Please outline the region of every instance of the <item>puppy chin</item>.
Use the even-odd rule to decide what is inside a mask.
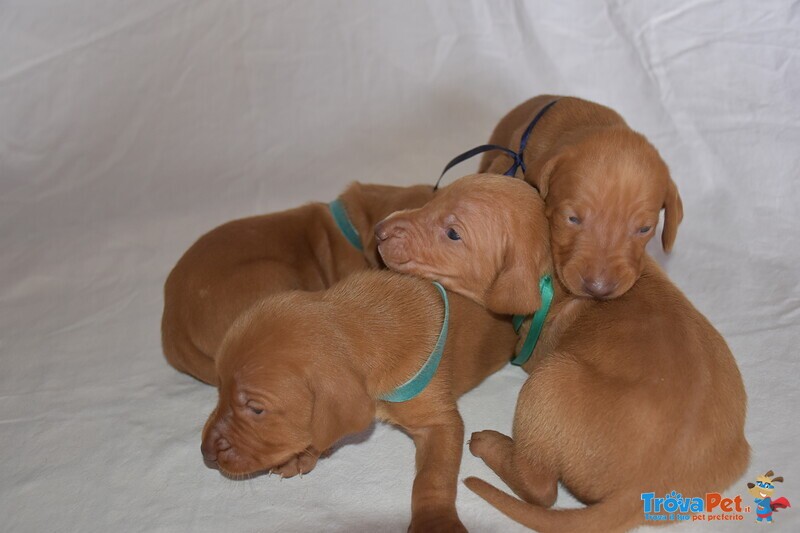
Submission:
[[[213,466],[219,470],[221,474],[228,478],[237,479],[248,477],[254,477],[268,470],[268,468],[260,466],[258,461],[249,457],[245,458],[237,454],[231,457],[219,457]]]
[[[384,264],[390,269],[398,272],[407,273],[408,271],[408,267],[411,263],[411,259],[400,250],[399,251],[397,246],[390,245],[386,243],[382,243],[378,247],[379,254]]]
[[[227,477],[238,479],[257,476],[268,472],[285,464],[297,454],[292,452],[278,452],[264,457],[248,456],[244,456],[235,451],[234,454],[226,457],[219,457],[217,461],[217,466],[221,473]]]

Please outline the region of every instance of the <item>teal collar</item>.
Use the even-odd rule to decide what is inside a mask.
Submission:
[[[423,391],[433,378],[441,360],[447,337],[449,318],[449,303],[446,291],[439,283],[434,281],[433,283],[441,295],[444,303],[444,317],[442,327],[438,339],[432,352],[426,361],[416,374],[407,381],[390,392],[379,396],[380,400],[396,403],[411,400]]]
[[[363,247],[358,232],[348,216],[342,200],[337,198],[337,199],[329,203],[329,208],[336,224],[339,229],[351,245],[359,251],[363,251]]]
[[[540,308],[533,314],[530,328],[519,354],[512,359],[511,363],[515,365],[520,366],[527,362],[530,358],[543,328],[546,317],[551,305],[554,292],[551,278],[548,274],[540,278],[539,287],[542,303]],[[512,321],[515,331],[519,332],[520,328],[527,317],[524,315],[514,315]]]

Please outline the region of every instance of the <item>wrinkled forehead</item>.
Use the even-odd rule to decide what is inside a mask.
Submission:
[[[522,181],[511,178],[491,175],[473,175],[459,179],[440,191],[431,203],[445,210],[457,212],[463,216],[477,216],[484,217],[488,215],[502,216],[537,200],[538,196],[531,186]]]
[[[247,336],[239,342],[230,342],[222,347],[217,366],[221,389],[273,388],[278,389],[293,385],[293,382],[304,377],[306,373],[304,363],[303,353],[307,351],[301,338],[288,328],[284,328],[284,335]],[[315,356],[308,353],[308,357]]]
[[[247,364],[234,368],[224,373],[220,372],[220,398],[236,403],[242,404],[248,400],[258,400],[271,404],[281,403],[282,398],[294,397],[299,393],[309,391],[306,375],[303,368],[291,363],[269,360],[261,361],[255,360]]]
[[[664,199],[668,177],[664,164],[653,160],[652,155],[631,150],[580,152],[565,162],[551,184],[551,193],[556,201],[573,201],[607,211],[612,207],[618,210],[631,211],[660,209]]]

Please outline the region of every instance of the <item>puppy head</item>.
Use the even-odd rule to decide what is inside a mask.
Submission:
[[[551,233],[553,258],[558,276],[569,291],[576,295],[609,299],[623,295],[635,282],[641,273],[645,246],[655,233],[661,208],[665,210],[662,244],[666,252],[672,248],[683,213],[681,198],[665,164],[654,147],[642,136],[625,128],[603,130],[563,149],[532,168],[529,174],[545,200]]]
[[[365,429],[372,420],[371,402],[364,388],[342,365],[332,365],[326,359],[334,348],[335,331],[326,331],[324,326],[318,331],[319,335],[309,335],[303,324],[318,323],[312,313],[304,311],[303,294],[288,293],[258,304],[234,324],[222,344],[217,364],[220,380],[218,403],[205,424],[201,449],[206,461],[217,466],[224,474],[236,477],[267,471],[282,465],[311,449],[324,451],[343,435]],[[328,339],[325,343],[315,339]]]
[[[551,271],[547,224],[542,200],[532,187],[520,180],[499,175],[480,174],[462,178],[437,192],[433,199],[421,208],[396,212],[379,223],[375,229],[379,251],[386,265],[393,270],[438,281],[448,288],[470,298],[495,312],[503,314],[526,314],[537,310],[541,303],[538,286],[540,277]]]
[[[388,215],[397,210],[421,207],[433,197],[434,192],[430,185],[418,185],[405,187],[377,184],[364,184],[357,182],[352,182],[342,194],[341,197],[347,207],[348,215],[359,234],[367,261],[374,267],[380,266],[380,261],[373,229],[376,223]]]

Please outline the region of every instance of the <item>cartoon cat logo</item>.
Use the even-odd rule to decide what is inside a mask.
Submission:
[[[775,489],[774,483],[784,481],[782,476],[774,476],[774,472],[771,470],[762,475],[758,476],[755,483],[747,483],[748,491],[755,499],[757,520],[760,523],[765,521],[772,524],[772,514],[780,509],[791,507],[790,503],[784,496],[773,501],[771,498]]]

